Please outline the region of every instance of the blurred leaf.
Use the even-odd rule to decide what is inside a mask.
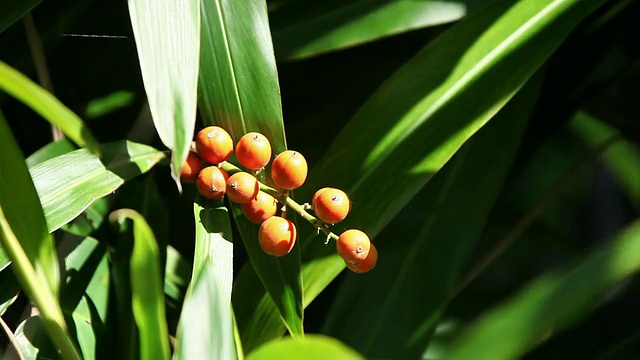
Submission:
[[[195,124],[197,95],[197,81],[199,65],[200,1],[185,1],[176,0],[159,2],[148,0],[128,0],[130,16],[137,47],[139,60],[146,93],[154,123],[161,140],[172,152],[172,174],[179,188],[180,186],[178,179],[181,166],[185,160],[190,149]]]
[[[95,201],[78,216],[65,225],[60,228],[70,233],[81,237],[85,237],[89,235],[100,227],[109,209],[109,205],[106,198],[100,198]]]
[[[167,246],[167,259],[165,269],[164,292],[167,297],[167,307],[175,309],[179,309],[179,305],[183,302],[190,279],[191,266],[173,246]]]
[[[630,226],[612,243],[587,257],[576,266],[565,271],[546,275],[528,285],[518,294],[484,315],[470,326],[468,330],[458,338],[447,358],[456,359],[483,358],[488,356],[494,359],[507,359],[516,358],[527,350],[553,333],[561,329],[581,315],[591,310],[607,289],[640,269],[640,223],[636,222]]]
[[[89,237],[84,239],[78,244],[68,244],[76,247],[65,259],[66,273],[66,281],[62,288],[60,301],[63,311],[72,319],[75,329],[76,336],[84,359],[97,359],[102,351],[110,348],[110,335],[106,325],[109,304],[110,268],[106,253],[106,248],[95,239]]]
[[[145,360],[169,359],[170,355],[168,332],[165,316],[164,296],[162,284],[162,272],[160,266],[160,261],[158,245],[151,229],[143,217],[135,211],[130,209],[122,209],[112,212],[109,218],[112,223],[125,221],[127,219],[133,220],[133,230],[134,244],[130,262],[131,297],[133,313],[139,331],[140,345],[140,359]]]
[[[354,0],[356,1],[322,2],[315,4],[299,1],[288,2],[271,12],[269,16],[273,19],[273,40],[279,57],[290,59],[304,58],[377,40],[384,37],[424,27],[433,26],[458,20],[468,14],[470,6],[479,0],[436,1],[432,0],[417,1],[407,0]]]
[[[377,240],[389,240],[378,244],[379,253],[386,255],[381,257],[374,271],[367,275],[349,274],[342,284],[331,309],[323,332],[343,340],[370,358],[419,358],[424,351],[472,250],[474,249],[509,172],[536,100],[541,77],[537,77],[532,84],[524,87],[483,129],[479,130],[423,189],[401,216],[410,216],[420,208],[424,217],[419,219],[422,227],[414,226],[411,231],[417,235],[398,244],[393,238],[403,229],[393,229],[389,235],[381,234]],[[357,302],[359,311],[352,311]]]
[[[34,316],[28,318],[17,327],[14,333],[15,336],[25,360],[55,359],[59,359],[60,357],[48,337],[44,329],[43,319],[39,316]],[[16,360],[12,353],[6,353],[2,360]]]
[[[19,284],[12,271],[9,267],[8,263],[4,266],[0,267],[0,316],[3,315],[7,308],[11,306],[15,300],[20,289]],[[0,257],[4,256],[0,247]],[[3,259],[0,259],[0,264],[2,264]]]
[[[269,30],[265,0],[236,1],[216,0],[204,2],[202,7],[201,68],[199,82],[199,107],[205,125],[216,124],[228,130],[236,142],[247,131],[260,131],[270,140],[275,155],[286,149],[276,65]],[[232,204],[233,212],[242,240],[254,266],[290,332],[294,335],[302,334],[302,285],[298,245],[287,257],[275,258],[265,254],[257,243],[257,227],[244,219],[239,207]],[[270,184],[269,170],[261,172],[261,180]]]
[[[64,133],[68,137],[81,147],[86,147],[94,153],[99,152],[99,145],[91,133],[89,129],[78,116],[60,102],[57,98],[22,74],[0,60],[0,88],[12,96],[19,100],[39,114],[53,125],[58,126]]]
[[[133,92],[121,90],[122,91],[117,91],[98,99],[91,100],[86,106],[85,113],[86,118],[91,119],[97,118],[108,114],[131,104],[134,98],[134,94]]]
[[[26,160],[26,165],[30,168],[45,161],[72,151],[76,149],[75,145],[66,137],[62,139],[57,141],[53,141],[31,154]]]
[[[120,141],[103,145],[101,150],[103,154],[102,161],[85,149],[80,149],[49,160],[39,164],[30,169],[47,221],[47,225],[51,233],[75,218],[96,200],[114,192],[126,181],[149,170],[164,157],[163,153],[149,146],[126,141]]]
[[[232,231],[228,211],[226,207],[222,205],[220,201],[209,200],[199,195],[194,204],[195,228],[196,237],[195,240],[195,252],[194,256],[190,287],[194,288],[195,283],[200,277],[199,275],[206,263],[212,264],[216,274],[217,283],[223,295],[230,307],[231,297],[231,292],[233,281],[233,246]]]
[[[0,34],[9,27],[15,22],[22,18],[23,16],[43,0],[3,0],[0,4]]]
[[[53,237],[47,231],[45,219],[32,179],[29,175],[23,156],[2,114],[0,113],[0,163],[0,213],[4,213],[8,226],[18,240],[20,249],[10,249],[4,242],[0,242],[9,256],[15,251],[24,251],[30,264],[21,264],[14,271],[21,271],[22,266],[32,266],[45,288],[40,290],[55,296],[58,292],[58,287],[60,278],[58,264]]]
[[[200,270],[197,274],[197,280],[193,282],[191,290],[185,301],[180,319],[177,337],[177,345],[173,359],[234,359],[238,359],[234,342],[232,313],[228,295],[218,280],[219,270],[210,257],[203,259],[200,265]]]
[[[287,338],[270,342],[257,349],[248,356],[246,360],[275,359],[298,359],[303,358],[309,360],[322,360],[326,359],[339,360],[358,360],[364,358],[352,349],[335,339],[321,335],[308,335],[303,338]]]
[[[640,210],[640,150],[631,142],[621,138],[618,142],[610,146],[603,154],[604,160],[615,176],[621,188],[626,193],[627,197],[633,204],[636,210]],[[591,148],[596,148],[609,139],[614,136],[622,136],[617,130],[584,112],[578,112],[569,125],[573,131],[577,133]]]
[[[312,169],[307,183],[297,193],[302,199],[310,199],[315,190],[325,185],[345,189],[355,205],[341,228],[359,227],[374,238],[406,204],[455,153],[458,149],[496,113],[540,66],[576,25],[602,1],[550,0],[524,0],[500,2],[468,17],[431,43],[386,81],[343,129],[318,165]],[[303,246],[304,306],[308,304],[346,267],[333,248],[321,246],[321,240],[306,227],[300,227],[300,242]],[[254,312],[253,321],[272,315]],[[238,322],[241,331],[256,325]],[[259,300],[246,298],[244,304],[258,304]],[[235,305],[238,314],[250,310]],[[256,291],[250,296],[264,296]]]

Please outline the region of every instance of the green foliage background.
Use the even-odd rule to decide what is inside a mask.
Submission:
[[[640,167],[638,110],[640,49],[632,34],[640,4],[631,0],[362,0],[309,2],[296,0],[204,0],[200,2],[130,0],[126,3],[85,1],[74,4],[11,0],[0,3],[0,226],[0,359],[26,358],[260,359],[459,358],[631,358],[640,345],[635,312],[640,264]],[[352,214],[332,229],[336,234],[351,227],[367,231],[379,250],[379,264],[367,275],[348,273],[333,247],[298,217],[299,240],[291,254],[277,259],[263,253],[257,242],[257,227],[247,221],[234,203],[201,199],[192,184],[180,184],[174,180],[196,130],[211,123],[225,127],[236,140],[249,130],[267,134],[276,154],[288,148],[304,153],[311,168],[306,184],[292,195],[300,203],[309,202],[314,191],[327,185],[344,189],[353,201]],[[270,183],[267,170],[260,180]]]

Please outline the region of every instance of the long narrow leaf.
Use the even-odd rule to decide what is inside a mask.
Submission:
[[[134,244],[130,262],[130,273],[132,304],[133,314],[139,331],[140,345],[140,359],[147,360],[170,359],[170,354],[167,322],[165,318],[165,311],[162,275],[159,250],[154,234],[143,217],[134,210],[122,209],[113,212],[110,216],[110,222],[123,221],[127,219],[133,220],[133,230]]]
[[[136,42],[144,84],[154,124],[163,143],[173,151],[172,162],[172,174],[177,181],[180,168],[188,154],[193,136],[196,114],[197,92],[197,81],[199,65],[200,29],[200,1],[186,1],[172,0],[159,2],[147,0],[128,0],[131,21]]]
[[[52,124],[58,126],[64,133],[68,137],[81,147],[86,147],[94,153],[98,153],[99,147],[90,130],[78,116],[60,102],[57,98],[13,68],[12,68],[0,60],[0,89],[5,91],[28,106]]]
[[[636,222],[630,226],[611,244],[588,257],[578,265],[561,273],[549,274],[534,281],[511,299],[489,312],[473,324],[456,342],[448,358],[455,359],[484,358],[489,357],[493,359],[509,359],[516,358],[552,332],[560,329],[570,323],[575,316],[590,310],[605,290],[636,272],[640,270],[640,223]]]

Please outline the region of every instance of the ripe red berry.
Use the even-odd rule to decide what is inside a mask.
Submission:
[[[241,204],[241,208],[245,216],[253,223],[260,224],[269,218],[275,215],[277,211],[277,203],[275,198],[265,192],[259,191],[256,198],[247,203]]]
[[[196,136],[196,149],[201,158],[210,163],[217,164],[222,162],[229,158],[233,151],[233,141],[228,132],[221,128],[216,126],[210,126],[201,130]]]
[[[242,136],[236,146],[236,156],[240,164],[251,170],[257,170],[267,165],[270,161],[272,152],[270,142],[263,134],[256,132],[251,132]]]
[[[350,262],[356,264],[365,260],[370,250],[371,244],[369,237],[362,231],[354,229],[350,229],[341,234],[336,244],[336,249],[341,258],[346,262]]]
[[[327,223],[334,224],[344,220],[350,211],[351,203],[346,193],[341,190],[333,188],[322,188],[314,194],[312,202],[315,213],[321,220]]]
[[[277,155],[272,164],[271,171],[272,178],[277,185],[283,189],[288,190],[292,190],[301,186],[306,179],[308,170],[307,163],[303,155],[297,152],[289,150],[287,150]]]
[[[238,172],[229,177],[226,184],[226,194],[230,200],[240,204],[247,203],[256,198],[259,192],[259,184],[257,179],[251,174],[244,172]]]
[[[377,262],[378,257],[378,253],[376,248],[372,243],[370,249],[370,250],[367,256],[364,260],[357,264],[351,262],[345,261],[346,266],[351,270],[357,273],[364,273],[369,271],[375,267]]]
[[[225,193],[228,176],[225,171],[215,166],[208,166],[201,170],[196,181],[196,185],[199,192],[204,196],[211,199],[218,199],[223,197]]]
[[[295,245],[297,233],[295,225],[290,220],[277,216],[273,216],[262,223],[259,230],[259,242],[262,249],[268,254],[275,256],[283,256],[290,252],[294,245]]]
[[[197,179],[198,175],[202,168],[203,164],[201,159],[196,152],[189,152],[187,158],[181,167],[180,178],[181,182],[193,182]]]

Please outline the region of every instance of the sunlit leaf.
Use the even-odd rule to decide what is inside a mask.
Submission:
[[[246,360],[289,359],[298,359],[302,358],[312,360],[334,359],[337,360],[358,360],[364,358],[355,351],[337,340],[326,336],[318,335],[309,335],[304,338],[286,338],[282,340],[278,340],[268,343],[257,349],[248,356]]]

